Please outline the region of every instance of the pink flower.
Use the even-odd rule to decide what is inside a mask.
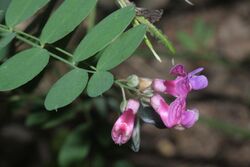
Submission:
[[[131,137],[133,132],[135,119],[135,116],[139,108],[139,102],[135,100],[131,99],[128,102],[126,107],[124,111],[120,117],[117,120],[114,125],[112,129],[112,133],[111,133],[113,141],[117,144],[121,145],[122,144],[126,143]]]
[[[178,77],[174,80],[170,80],[156,79],[153,81],[153,88],[155,91],[164,93],[169,94],[176,97],[186,97],[189,92],[193,89],[194,90],[198,90],[206,88],[208,85],[208,81],[206,76],[202,75],[196,75],[201,72],[205,68],[198,68],[195,70],[189,73],[187,73],[187,72],[183,65],[176,65],[170,70],[170,74],[177,76]]]
[[[181,97],[176,98],[169,106],[162,97],[158,94],[157,94],[152,97],[150,102],[155,111],[159,114],[162,120],[166,127],[170,128],[175,127],[180,127],[189,128],[193,126],[198,119],[199,115],[198,111],[197,109],[189,110],[186,109],[186,105],[185,98]]]

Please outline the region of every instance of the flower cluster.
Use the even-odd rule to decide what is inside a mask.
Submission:
[[[149,102],[152,107],[155,111],[160,117],[166,128],[184,129],[192,127],[198,119],[199,113],[197,109],[186,109],[186,101],[188,94],[191,90],[198,90],[206,88],[208,86],[208,82],[207,77],[203,75],[199,75],[200,72],[203,71],[203,68],[199,68],[191,72],[187,72],[183,65],[175,65],[170,71],[170,75],[176,76],[176,79],[172,80],[154,79],[151,83],[150,88],[153,93],[149,98]],[[136,115],[140,105],[139,101],[133,99],[129,99],[127,104],[122,114],[115,123],[112,130],[112,138],[115,143],[120,145],[126,143],[131,137],[133,132]],[[176,99],[171,103],[167,104],[164,99],[159,93],[171,95]]]
[[[155,79],[153,82],[153,89],[157,92],[171,95],[177,98],[175,99],[169,106],[159,94],[155,94],[151,99],[151,105],[160,116],[162,120],[166,127],[170,128],[174,127],[183,129],[184,128],[191,128],[198,119],[199,114],[197,109],[186,109],[186,100],[188,93],[192,90],[198,90],[203,89],[208,86],[208,82],[207,78],[203,75],[198,75],[204,68],[199,68],[189,73],[188,74],[183,65],[176,65],[170,70],[170,74],[178,77],[174,80],[169,80]]]

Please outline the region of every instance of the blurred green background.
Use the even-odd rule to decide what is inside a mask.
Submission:
[[[173,62],[186,64],[188,70],[192,70],[200,66],[205,67],[204,74],[209,78],[209,87],[202,91],[192,92],[188,102],[189,108],[197,107],[200,111],[200,121],[192,128],[184,131],[168,130],[160,130],[151,125],[142,125],[141,144],[141,150],[137,153],[132,152],[127,145],[117,146],[111,141],[111,128],[119,113],[119,106],[122,99],[119,88],[114,87],[101,97],[90,99],[84,94],[69,106],[57,111],[46,111],[42,104],[46,94],[52,84],[67,70],[64,65],[58,62],[51,62],[49,67],[33,81],[18,89],[11,92],[0,92],[0,167],[15,167],[19,166],[32,167],[190,167],[235,167],[250,167],[250,79],[249,75],[250,65],[250,0],[202,0],[191,0],[195,5],[191,6],[183,0],[138,0],[134,1],[138,6],[153,9],[164,9],[164,16],[155,24],[167,35],[177,49],[177,55],[171,56],[162,45],[153,40],[155,48],[164,61],[161,64],[155,60],[146,46],[142,45],[137,51],[136,55],[112,71],[119,78],[124,78],[131,74],[136,74],[141,77],[160,78],[169,78],[168,72]],[[73,50],[81,39],[92,26],[94,22],[97,22],[117,8],[113,0],[99,0],[96,10],[79,28],[55,44],[69,51]],[[17,27],[38,37],[51,12],[60,4],[61,0],[52,0],[46,7],[41,10],[32,18]],[[15,39],[8,47],[0,50],[0,60],[3,61],[14,53],[27,47]],[[8,5],[9,0],[0,0],[0,11],[4,11]],[[94,60],[89,60],[91,64]]]

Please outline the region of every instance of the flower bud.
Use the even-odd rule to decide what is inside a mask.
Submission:
[[[142,92],[146,90],[147,89],[151,89],[152,81],[152,79],[146,78],[140,78],[139,81],[139,90]]]
[[[139,84],[139,77],[137,75],[133,74],[133,75],[128,76],[127,80],[127,84],[129,87],[133,87],[133,88],[138,86]]]
[[[114,125],[111,132],[112,138],[115,143],[120,145],[126,143],[131,137],[133,132],[135,119],[135,116],[139,108],[139,102],[135,100],[130,99],[127,104],[125,108],[125,110],[122,114],[117,120]]]
[[[127,105],[127,101],[122,101],[120,105],[120,109],[122,112],[126,110],[125,109]]]

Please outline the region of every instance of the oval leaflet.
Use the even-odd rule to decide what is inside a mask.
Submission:
[[[111,14],[104,19],[93,28],[92,29],[81,42],[77,48],[74,54],[74,61],[77,62],[82,61],[92,56],[104,48],[109,44],[123,32],[133,19],[135,16],[135,10],[134,6],[129,6],[124,8],[123,8],[116,11]]]
[[[89,81],[87,88],[87,94],[91,97],[96,97],[100,95],[109,89],[110,89],[114,81],[114,77],[113,76],[110,72],[104,71],[97,71],[91,78]]]
[[[48,63],[49,61],[49,54],[46,50],[38,48],[33,48],[21,52],[17,54],[9,59],[3,64],[0,67],[0,91],[6,91],[11,90],[23,85],[24,84],[31,80],[43,70]]]
[[[75,69],[67,73],[55,83],[49,91],[47,95],[44,103],[47,110],[55,110],[59,108],[63,107],[69,104],[74,100],[81,94],[85,87],[87,83],[88,79],[88,75],[86,71],[81,69]]]

